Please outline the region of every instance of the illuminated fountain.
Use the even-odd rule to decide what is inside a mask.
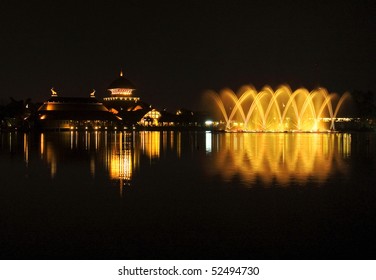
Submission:
[[[238,95],[229,89],[222,90],[219,94],[213,91],[208,91],[206,95],[215,101],[216,108],[220,113],[226,131],[272,131],[276,132],[289,131],[320,131],[335,130],[335,120],[342,104],[350,94],[346,93],[340,97],[334,93],[330,93],[324,88],[318,88],[310,92],[304,88],[299,88],[293,92],[290,87],[286,85],[281,85],[274,91],[270,86],[266,86],[259,92],[252,86],[245,86],[240,89]]]

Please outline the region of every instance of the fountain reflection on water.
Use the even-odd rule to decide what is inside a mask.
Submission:
[[[218,94],[213,91],[207,91],[206,96],[211,98],[214,102],[221,115],[224,125],[225,130],[260,131],[272,131],[276,132],[289,131],[320,131],[335,130],[335,120],[343,102],[350,95],[347,92],[340,97],[334,93],[330,93],[324,88],[318,88],[310,92],[304,88],[299,88],[293,92],[288,85],[281,85],[274,91],[270,86],[266,86],[259,92],[252,86],[243,86],[236,95],[231,89],[224,89]]]
[[[265,186],[277,185],[282,186],[288,185],[292,182],[303,183],[315,182],[318,183],[325,182],[331,175],[338,171],[344,178],[348,170],[345,159],[351,156],[351,135],[346,133],[241,133],[207,133],[207,140],[209,135],[213,135],[211,141],[207,141],[207,146],[212,152],[211,159],[207,164],[207,171],[212,176],[219,176],[224,180],[230,182],[235,178],[238,178],[242,184],[251,186],[259,181]]]

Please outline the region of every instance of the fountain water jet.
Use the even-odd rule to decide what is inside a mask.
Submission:
[[[317,88],[310,92],[305,88],[300,88],[294,91],[287,85],[281,85],[274,91],[270,86],[266,86],[259,92],[252,86],[243,86],[236,95],[231,89],[223,89],[219,94],[213,91],[209,91],[205,94],[212,99],[220,113],[225,125],[225,130],[260,131],[273,131],[277,132],[288,131],[320,131],[335,130],[335,120],[342,104],[349,95],[349,93],[345,93],[340,97],[335,93],[330,93],[324,88]],[[333,103],[337,103],[333,111]]]

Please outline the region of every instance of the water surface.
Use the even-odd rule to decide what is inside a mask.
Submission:
[[[227,133],[154,131],[144,132],[98,132],[23,133],[13,132],[0,134],[0,174],[1,178],[0,197],[0,255],[7,259],[232,259],[375,259],[375,223],[376,193],[375,134],[363,133]]]

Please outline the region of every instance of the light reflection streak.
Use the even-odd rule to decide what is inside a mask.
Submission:
[[[73,135],[73,131],[71,131],[70,134],[70,147],[72,151],[73,149],[73,143],[74,145],[73,137],[74,133]]]
[[[90,173],[92,177],[95,177],[95,158],[92,156],[90,159]]]
[[[44,156],[44,133],[41,133],[40,136],[40,153],[42,160]]]
[[[12,133],[9,133],[9,152],[12,152]]]
[[[144,132],[140,132],[141,140],[141,144],[142,152],[144,153],[151,159],[160,157],[160,132],[158,131],[142,131]]]
[[[167,131],[163,131],[162,134],[162,140],[163,148],[163,152],[166,153],[167,149],[167,143],[168,145],[167,140],[167,136],[168,132]]]
[[[78,146],[78,133],[76,130],[75,135],[75,148],[79,147]]]
[[[99,150],[98,149],[99,144],[98,131],[95,131],[95,150]]]
[[[206,153],[211,153],[212,151],[212,136],[211,132],[206,132],[205,137],[205,143]]]
[[[55,147],[54,147],[52,142],[48,141],[46,142],[43,132],[41,135],[41,154],[42,158],[46,160],[50,168],[50,174],[51,178],[54,178],[57,172],[57,156]]]
[[[135,166],[138,167],[138,161],[135,156],[139,153],[135,153],[133,147],[133,137],[132,133],[121,132],[114,135],[114,140],[112,143],[110,150],[108,163],[109,173],[111,179],[119,180],[120,190],[120,194],[123,195],[123,191],[124,187],[130,186],[133,172]]]
[[[174,148],[174,132],[171,132],[170,135],[170,149],[173,150]]]
[[[24,133],[24,160],[26,164],[26,166],[28,166],[29,160],[29,138],[27,133]]]
[[[180,158],[181,158],[181,133],[182,132],[178,131],[176,137],[177,137],[176,142],[177,157]]]
[[[85,131],[85,150],[88,150],[90,147],[90,134],[88,134],[88,131]]]

